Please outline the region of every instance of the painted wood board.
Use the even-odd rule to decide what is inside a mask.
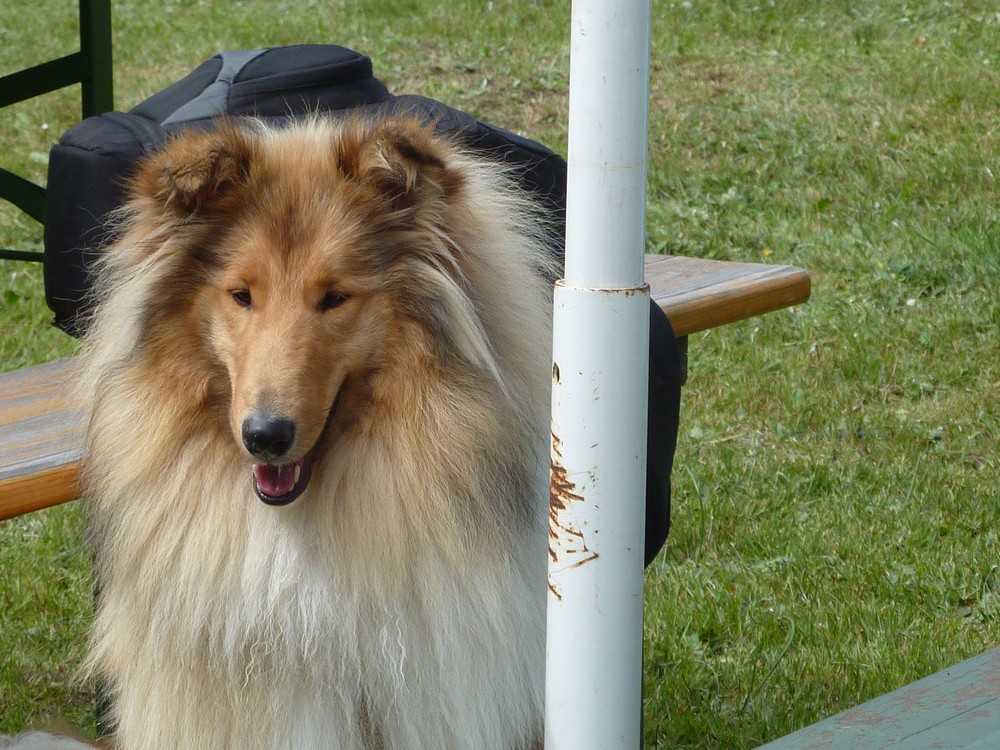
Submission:
[[[80,494],[79,471],[82,449],[82,418],[79,410],[70,405],[69,389],[78,369],[76,360],[64,359],[0,375],[0,520],[77,498]]]
[[[996,750],[1000,747],[1000,646],[892,692],[758,748],[762,750]]]
[[[726,262],[674,256],[646,255],[645,278],[651,289],[651,295],[666,313],[676,334],[683,336],[806,302],[811,293],[811,279],[806,271],[793,266]]]

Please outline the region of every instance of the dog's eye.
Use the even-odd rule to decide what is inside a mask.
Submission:
[[[235,302],[242,307],[250,307],[252,302],[251,294],[249,289],[239,289],[231,292],[231,295]]]
[[[321,300],[320,305],[320,310],[325,311],[330,310],[340,306],[342,304],[347,300],[347,296],[336,292],[328,291]]]

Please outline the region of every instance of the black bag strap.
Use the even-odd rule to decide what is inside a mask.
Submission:
[[[382,102],[390,96],[387,87],[373,75],[372,60],[367,56],[339,45],[294,45],[284,47],[220,52],[200,65],[185,77],[148,98],[129,112],[162,125],[169,131],[179,127],[205,125],[218,116],[273,118],[300,116],[315,112],[340,110]]]

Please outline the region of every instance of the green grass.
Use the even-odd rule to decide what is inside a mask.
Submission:
[[[747,749],[1000,643],[1000,217],[996,93],[1000,88],[1000,22],[994,3],[925,0],[815,3],[802,0],[695,0],[654,3],[652,108],[650,134],[649,247],[665,252],[803,266],[813,274],[814,294],[807,305],[694,337],[675,473],[675,525],[667,548],[647,575],[645,722],[647,748]],[[565,150],[569,3],[399,1],[228,3],[119,1],[114,4],[117,101],[126,109],[220,49],[330,40],[367,52],[393,91],[430,95]],[[84,647],[90,587],[78,508],[62,508],[0,525],[0,715],[0,733],[55,715],[86,726],[92,694],[69,679]],[[0,367],[8,369],[70,353],[74,345],[48,327],[38,267],[0,263]],[[72,91],[0,111],[1,163],[42,180],[47,143],[77,117]],[[0,73],[14,70],[72,43],[74,3],[48,0],[33,15],[0,10]],[[38,228],[0,207],[0,246],[38,247]]]

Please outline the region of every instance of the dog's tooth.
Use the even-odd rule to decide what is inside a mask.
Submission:
[[[294,484],[298,484],[300,478],[301,472],[301,464],[296,464],[294,468]]]

